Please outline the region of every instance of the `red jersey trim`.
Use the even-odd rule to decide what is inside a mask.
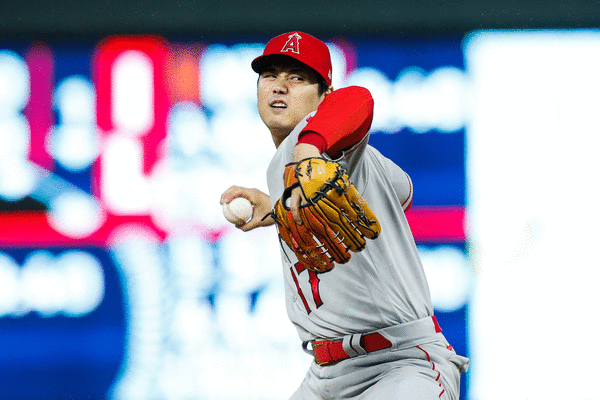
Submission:
[[[413,186],[412,181],[409,175],[405,172],[407,178],[409,183],[409,195],[407,199],[402,205],[402,207],[405,212],[409,210],[411,208],[413,200]]]

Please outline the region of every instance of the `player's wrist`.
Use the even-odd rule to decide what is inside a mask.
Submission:
[[[298,143],[310,144],[316,147],[320,153],[324,153],[327,148],[327,142],[325,138],[320,134],[316,132],[312,131],[302,131],[299,137]]]
[[[298,143],[294,148],[292,156],[293,162],[299,162],[307,158],[322,157],[321,153],[317,147],[311,144],[307,143]]]

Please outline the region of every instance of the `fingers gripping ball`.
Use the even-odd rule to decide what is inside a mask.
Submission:
[[[344,263],[350,260],[350,251],[359,252],[366,247],[366,238],[375,239],[381,231],[380,224],[364,199],[350,182],[345,172],[337,163],[319,158],[310,158],[299,163],[288,165],[284,174],[286,189],[283,196],[276,205],[275,215],[281,237],[295,252],[299,260],[308,268],[316,272],[325,272],[331,270],[334,266],[333,262]],[[286,198],[295,186],[300,186],[309,203],[299,208],[303,223],[297,226],[285,204]]]
[[[228,203],[223,203],[223,213],[226,219],[230,222],[236,225],[242,225],[248,222],[252,218],[253,212],[253,207],[250,201],[245,198],[241,197],[236,197]]]

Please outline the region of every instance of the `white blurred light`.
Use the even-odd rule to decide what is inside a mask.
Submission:
[[[197,347],[198,344],[212,339],[211,333],[212,321],[212,313],[209,307],[200,303],[197,298],[179,300],[174,307],[172,319],[171,333],[174,337],[170,338],[180,345],[191,347]]]
[[[26,63],[19,55],[11,51],[5,50],[0,50],[0,121],[5,115],[13,116],[24,108],[28,101],[30,91],[29,74]]]
[[[391,83],[384,73],[374,68],[359,68],[349,75],[346,83],[349,87],[353,85],[366,87],[370,91],[374,101],[374,113],[372,127],[373,131],[379,130],[389,132],[394,132],[398,129],[394,128],[400,124],[396,122],[403,110],[398,109],[393,96],[393,88]]]
[[[281,261],[277,234],[273,227],[247,232],[243,232],[237,229],[233,229],[224,236],[219,243],[221,256],[220,258],[221,266],[226,273],[223,290],[235,293],[249,293],[260,288],[277,276],[281,274]]]
[[[24,311],[36,311],[44,317],[50,317],[63,310],[68,300],[69,293],[67,292],[65,282],[61,279],[61,275],[55,266],[53,254],[45,251],[38,251],[31,254],[26,260],[21,275],[23,295]]]
[[[419,252],[430,289],[432,301],[434,308],[441,311],[448,312],[454,311],[462,307],[467,303],[470,290],[470,284],[471,278],[464,253],[460,250],[451,246],[441,246],[431,249],[425,247],[419,246]]]
[[[53,157],[66,169],[77,172],[85,169],[93,163],[99,154],[99,145],[95,126],[85,123],[73,123],[69,124],[65,124],[55,127],[51,134],[50,146]]]
[[[30,129],[28,121],[22,115],[14,114],[16,115],[0,117],[0,162],[3,158],[10,157],[17,157],[23,160],[25,160],[29,151],[30,143]]]
[[[342,87],[344,82],[345,82],[347,73],[346,72],[347,64],[343,50],[338,46],[334,44],[328,43],[327,45],[329,49],[332,65],[332,85],[334,89],[338,89]]]
[[[149,185],[143,171],[143,157],[142,144],[140,140],[122,135],[117,134],[107,137],[102,157],[101,171],[102,177],[101,183],[102,197],[108,207],[117,214],[142,214],[147,212],[149,204]]]
[[[62,81],[58,86],[54,95],[54,105],[60,116],[60,124],[52,130],[50,141],[50,151],[54,158],[66,169],[77,172],[89,167],[98,156],[99,146],[95,122],[95,92],[89,80],[80,76],[70,76]]]
[[[211,124],[215,137],[214,151],[224,160],[227,167],[232,171],[250,173],[255,170],[265,171],[271,158],[274,153],[275,149],[271,136],[256,111],[249,108],[239,110],[234,116],[226,112],[219,112],[212,116]]]
[[[188,102],[174,104],[170,112],[168,122],[168,127],[171,149],[184,155],[184,156],[189,157],[208,147],[209,143],[209,128],[206,116],[199,106],[194,103]]]
[[[58,85],[54,94],[54,101],[55,107],[60,115],[62,124],[69,123],[91,123],[95,122],[95,91],[90,81],[82,76],[71,76],[66,78]]]
[[[138,51],[130,50],[122,53],[116,58],[112,67],[112,116],[113,122],[118,129],[133,135],[145,135],[152,127],[154,123],[154,70],[152,61],[145,53]]]
[[[110,244],[110,249],[123,280],[124,289],[126,293],[127,331],[124,357],[120,371],[109,392],[109,397],[117,399],[144,399],[153,397],[157,393],[151,393],[156,384],[157,372],[161,370],[165,340],[165,301],[169,293],[166,289],[167,281],[160,251],[157,241],[144,231],[144,226],[123,227],[124,231],[115,235],[114,239]]]
[[[101,302],[104,296],[104,276],[102,267],[100,263],[95,257],[88,253],[83,251],[67,251],[58,256],[55,263],[60,266],[64,282],[70,295],[64,307],[64,313],[70,316],[80,316],[91,313]]]
[[[251,329],[250,310],[250,298],[249,294],[226,292],[222,292],[216,297],[215,301],[216,323],[219,328],[219,336],[224,340],[227,347],[240,351],[250,348],[256,348],[260,343],[248,341]]]
[[[454,67],[441,67],[432,72],[427,78],[429,86],[429,99],[434,102],[433,106],[429,108],[429,117],[432,125],[443,132],[453,132],[462,129],[468,120],[470,110],[471,100],[470,82],[464,72]]]
[[[206,293],[213,286],[215,278],[214,275],[212,250],[210,245],[197,235],[188,234],[171,237],[168,241],[169,266],[172,270],[175,281],[183,295],[191,294],[191,298],[196,298],[201,293]]]
[[[89,236],[100,228],[104,222],[106,217],[104,211],[93,197],[83,192],[67,192],[59,195],[51,200],[50,206],[49,221],[50,225],[59,232],[67,236],[75,238],[81,238]]]
[[[463,72],[453,67],[441,67],[427,75],[421,70],[417,68],[409,68],[401,72],[396,81],[391,81],[380,71],[374,68],[360,68],[354,71],[348,76],[347,85],[353,85],[364,86],[370,90],[374,100],[374,116],[372,130],[393,133],[407,127],[418,133],[426,132],[434,129],[444,132],[453,132],[463,128],[468,116],[470,100],[470,93],[469,84]]]
[[[201,230],[205,232],[211,229],[220,229],[228,223],[223,217],[222,208],[219,203],[221,194],[230,186],[231,175],[223,168],[217,165],[218,161],[208,157],[186,169],[173,168],[169,160],[163,160],[156,164],[149,181],[150,185],[150,210],[154,222],[163,229],[174,234],[181,234]]]
[[[32,193],[39,181],[40,177],[33,165],[26,160],[12,157],[7,157],[0,160],[0,197],[12,201],[19,200]]]
[[[598,341],[594,316],[600,300],[595,271],[600,267],[597,254],[597,228],[600,224],[600,214],[597,202],[597,172],[600,168],[597,142],[600,77],[598,70],[600,58],[600,31],[531,31],[527,32],[479,32],[466,39],[465,56],[467,69],[473,82],[475,105],[467,130],[468,228],[471,257],[476,276],[469,312],[471,359],[469,399],[549,399],[572,400],[597,398],[595,381],[600,350],[595,346],[585,346],[585,351],[568,351],[569,368],[557,368],[556,350],[560,340],[588,344]],[[515,362],[516,358],[523,356],[536,362]]]
[[[0,317],[5,315],[19,317],[31,312],[36,312],[44,317],[51,317],[61,313],[70,317],[78,317],[91,313],[101,302],[104,295],[104,277],[102,268],[98,260],[90,254],[82,251],[67,251],[56,257],[48,251],[40,250],[30,253],[21,269],[9,255],[0,252]]]
[[[36,174],[34,166],[27,160],[30,144],[30,134],[29,125],[26,119],[17,112],[12,115],[2,115],[2,107],[0,104],[0,197],[12,201],[18,200],[28,195],[34,190],[39,178],[38,174]]]
[[[267,338],[270,343],[278,350],[294,350],[298,349],[296,338],[298,334],[294,326],[289,320],[286,309],[285,301],[284,282],[281,274],[277,274],[258,295],[252,327],[254,337],[259,338]],[[292,393],[295,388],[288,388],[289,393]],[[298,376],[302,376],[302,372],[298,370]]]
[[[427,77],[421,69],[411,68],[403,71],[394,85],[394,102],[397,107],[396,115],[400,124],[410,127],[418,134],[435,128],[443,132],[452,132],[461,129],[466,121],[466,110],[465,105],[468,94],[466,80],[462,71],[452,67],[442,67],[435,70]]]
[[[264,46],[260,45],[241,45],[230,47],[222,45],[211,45],[204,52],[200,61],[200,79],[202,103],[210,109],[238,107],[248,105],[256,106],[256,84],[258,76],[250,67],[251,61],[262,53]]]

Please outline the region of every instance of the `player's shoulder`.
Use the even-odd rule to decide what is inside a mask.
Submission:
[[[367,144],[365,147],[364,157],[367,157],[383,165],[396,165],[397,167],[396,163],[386,156],[377,148],[370,144]]]
[[[395,177],[404,173],[401,167],[392,160],[383,154],[382,154],[380,150],[369,144],[365,148],[364,153],[362,157],[362,161],[368,165],[372,169],[379,171],[381,177]]]

